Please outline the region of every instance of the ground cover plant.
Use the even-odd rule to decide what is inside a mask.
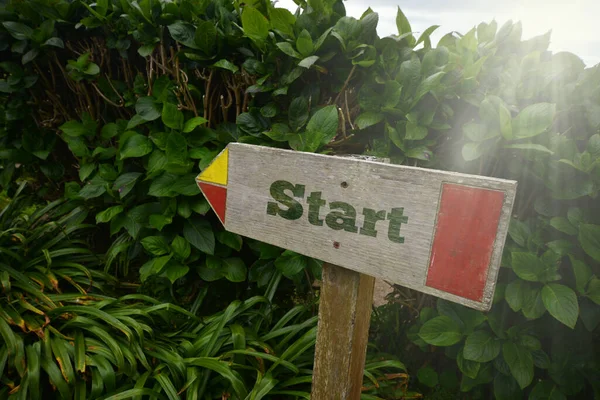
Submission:
[[[575,54],[548,52],[550,34],[522,40],[520,23],[482,23],[463,34],[447,34],[434,46],[429,38],[438,26],[414,34],[406,16],[398,8],[397,35],[381,38],[375,33],[379,16],[368,8],[359,20],[346,16],[342,1],[300,1],[296,14],[265,1],[120,1],[9,0],[0,11],[0,183],[3,192],[1,333],[5,343],[0,351],[1,395],[27,398],[51,389],[56,397],[141,396],[200,398],[282,396],[305,397],[308,392],[317,295],[312,283],[320,275],[320,262],[225,232],[196,187],[193,178],[231,140],[329,154],[363,153],[388,158],[394,163],[488,175],[520,181],[493,309],[487,315],[398,288],[390,314],[379,313],[372,336],[381,349],[394,353],[413,370],[420,390],[433,394],[445,390],[498,398],[600,398],[598,327],[600,320],[600,218],[596,200],[600,181],[600,66],[587,68]],[[386,357],[372,368],[392,368],[376,375],[366,372],[365,396],[407,397],[404,371],[398,362]],[[277,347],[278,330],[304,350],[294,357]]]

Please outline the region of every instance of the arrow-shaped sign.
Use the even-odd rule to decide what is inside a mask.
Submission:
[[[198,185],[227,230],[353,270],[481,310],[490,309],[516,188],[516,182],[492,178],[286,150],[236,143],[230,143],[197,178]]]

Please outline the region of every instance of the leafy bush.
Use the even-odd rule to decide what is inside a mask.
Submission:
[[[365,153],[388,158],[395,163],[467,172],[519,180],[519,189],[492,312],[484,314],[401,290],[404,306],[420,312],[408,336],[421,348],[446,347],[445,358],[454,360],[462,375],[462,392],[486,384],[498,399],[519,397],[528,392],[530,397],[599,396],[598,327],[600,320],[600,220],[595,202],[600,186],[600,67],[587,68],[575,54],[548,52],[549,34],[522,41],[520,24],[483,23],[463,35],[447,34],[434,49],[430,37],[435,25],[416,38],[405,15],[398,9],[398,34],[380,39],[375,32],[379,16],[369,9],[358,19],[346,16],[342,1],[309,0],[294,14],[264,1],[245,3],[220,0],[196,2],[31,0],[9,1],[0,15],[4,79],[0,81],[3,132],[0,183],[8,191],[19,181],[31,181],[46,200],[60,195],[95,212],[96,223],[106,227],[104,242],[110,242],[104,268],[123,280],[141,280],[143,290],[180,303],[197,295],[200,287],[235,283],[220,301],[225,305],[245,291],[269,290],[269,283],[281,274],[295,281],[296,291],[310,291],[310,281],[320,273],[318,262],[224,232],[192,180],[228,142],[235,141],[327,153]],[[436,385],[430,370],[425,370],[421,380]],[[439,361],[439,351],[429,354]]]
[[[269,298],[260,296],[233,302],[222,312],[201,318],[177,306],[138,294],[127,295],[117,298],[109,296],[117,281],[97,268],[101,261],[85,245],[80,232],[87,227],[80,222],[87,216],[84,210],[59,200],[45,207],[31,205],[31,198],[16,196],[2,212],[0,271],[2,290],[0,313],[0,336],[4,339],[0,349],[0,375],[3,383],[0,398],[46,399],[53,387],[61,399],[98,398],[105,394],[107,399],[138,398],[147,395],[177,399],[184,392],[187,399],[204,398],[252,398],[309,397],[317,319],[305,305],[298,305],[276,319]],[[404,369],[402,363],[373,355],[365,373],[368,382],[385,378],[385,373]],[[370,392],[377,393],[389,387],[393,392],[394,382],[389,380]],[[197,310],[205,296],[198,296],[190,309]],[[280,277],[275,276],[269,287],[275,286]]]

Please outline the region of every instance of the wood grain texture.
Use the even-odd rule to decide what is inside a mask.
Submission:
[[[337,265],[379,278],[477,309],[486,310],[490,308],[516,189],[516,182],[485,177],[380,163],[376,162],[306,153],[235,143],[230,143],[229,148],[229,165],[225,227],[229,231],[259,240]],[[425,286],[443,183],[449,183],[504,192],[503,201],[481,302]],[[409,220],[399,228],[405,243],[392,242],[388,237],[389,220],[377,221],[377,237],[372,237],[342,230],[334,230],[325,225],[315,226],[309,222],[307,196],[316,191],[321,192],[326,205],[321,208],[321,219],[329,212],[329,202],[339,201],[351,204],[357,211],[356,226],[363,227],[363,208],[389,211],[393,208],[403,208],[403,214]],[[270,193],[271,183],[280,180],[305,186],[304,197],[295,199],[302,204],[303,214],[299,219],[291,220],[267,213],[267,203],[274,200]]]
[[[320,295],[319,318],[316,345],[311,400],[359,400],[362,386],[374,285],[375,278],[337,266],[325,263],[323,267],[323,282]]]

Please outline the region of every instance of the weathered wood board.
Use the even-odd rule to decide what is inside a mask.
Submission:
[[[374,284],[375,278],[341,267],[325,263],[323,267],[323,283],[320,295],[318,329],[315,350],[315,361],[313,372],[311,399],[320,400],[340,399],[349,400],[359,400],[363,381],[365,361],[367,350]]]
[[[278,149],[237,143],[231,143],[197,178],[198,184],[227,230],[394,283],[481,310],[490,308],[516,190],[516,182],[493,178]]]

